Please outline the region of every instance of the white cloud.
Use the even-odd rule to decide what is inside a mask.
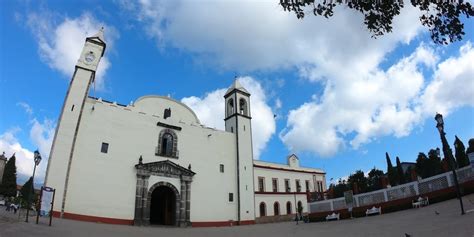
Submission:
[[[46,119],[41,122],[34,118],[30,122],[31,126],[29,134],[30,136],[30,140],[35,148],[39,151],[42,157],[42,160],[36,171],[35,178],[36,182],[44,179],[52,141],[54,137],[55,128],[53,121]],[[18,141],[16,134],[22,130],[18,128],[13,128],[0,135],[0,152],[5,152],[5,156],[9,158],[15,153],[16,159],[17,174],[27,177],[32,175],[34,164],[33,158],[34,158],[33,152]],[[24,107],[30,109],[25,111],[29,116],[33,115],[33,110],[30,106]],[[22,107],[28,104],[22,103],[17,103]]]
[[[281,109],[282,105],[282,100],[281,102],[280,98],[277,98],[275,101],[275,106],[274,106],[276,110]]]
[[[420,120],[420,116],[413,106],[421,91],[424,81],[423,75],[420,71],[420,65],[432,66],[436,60],[434,53],[421,44],[413,54],[400,60],[386,71],[375,70],[364,76],[350,79],[336,79],[328,81],[323,94],[319,100],[311,101],[290,112],[286,130],[280,134],[281,139],[293,151],[310,151],[323,156],[332,156],[345,146],[346,136],[355,133],[355,137],[349,143],[355,148],[378,137],[392,134],[398,137],[408,135],[415,123]]]
[[[386,75],[377,68],[388,52],[392,51],[400,42],[407,43],[420,32],[420,25],[412,23],[418,21],[418,10],[410,7],[403,8],[401,15],[394,20],[394,32],[375,40],[371,38],[364,25],[362,16],[354,11],[338,7],[335,14],[330,20],[320,17],[309,16],[302,20],[298,20],[293,13],[284,12],[276,1],[262,1],[257,3],[250,1],[227,1],[207,3],[186,1],[167,3],[142,0],[138,5],[138,19],[146,24],[147,32],[158,41],[161,47],[170,46],[191,52],[225,69],[248,70],[271,70],[296,67],[302,77],[312,81],[323,81],[326,86],[324,101],[319,104],[312,101],[303,105],[298,109],[290,112],[287,129],[282,134],[282,139],[292,151],[310,150],[322,155],[331,155],[344,145],[344,139],[339,135],[353,130],[349,114],[360,117],[362,121],[357,129],[361,134],[355,142],[362,143],[383,126],[370,122],[371,115],[384,105],[394,104],[393,100],[401,97],[388,94],[366,109],[365,105],[385,86],[390,86]],[[410,97],[424,81],[418,77],[414,89],[403,94]],[[405,79],[398,75],[397,83],[390,85],[395,88],[398,83],[411,84],[411,79]],[[344,111],[349,104],[359,108],[351,114]],[[384,107],[380,119],[389,114],[392,108]],[[413,67],[399,66],[412,71]],[[362,90],[369,90],[369,93],[358,93]],[[396,131],[404,135],[403,128]],[[330,115],[322,114],[331,111]],[[333,87],[340,88],[333,91]]]
[[[465,106],[474,106],[474,84],[473,80],[474,70],[474,49],[471,42],[469,41],[459,49],[459,57],[452,57],[442,62],[437,66],[437,70],[434,74],[434,80],[426,88],[422,97],[423,103],[423,113],[432,115],[438,112],[444,115],[448,114],[458,107]]]
[[[258,159],[261,153],[265,148],[267,143],[275,131],[275,121],[273,117],[273,113],[267,101],[266,94],[259,82],[251,77],[241,77],[239,80],[243,87],[247,89],[251,95],[251,103],[252,129],[253,138],[254,158]],[[182,102],[192,108],[199,118],[201,122],[207,126],[223,130],[225,129],[225,124],[223,119],[225,112],[224,94],[228,88],[221,88],[208,93],[202,98],[193,96],[184,98],[183,97]]]
[[[49,157],[49,155],[53,139],[54,138],[55,128],[53,121],[46,119],[41,123],[36,118],[32,120],[32,126],[30,130],[30,138],[34,145],[36,145],[41,154],[42,154],[43,158],[45,158]]]
[[[162,49],[169,47],[192,53],[198,61],[208,62],[223,69],[242,71],[266,71],[286,69],[296,69],[300,77],[323,87],[323,93],[317,91],[310,100],[289,112],[287,126],[279,135],[291,152],[309,151],[322,156],[331,156],[348,145],[356,148],[382,136],[392,135],[398,137],[406,136],[434,109],[429,106],[445,111],[440,105],[453,109],[464,104],[472,104],[472,93],[470,89],[453,97],[451,92],[441,92],[435,82],[439,80],[445,81],[442,68],[436,68],[439,59],[432,49],[422,44],[408,56],[397,60],[386,70],[380,66],[391,52],[400,45],[410,43],[423,29],[419,21],[420,11],[408,3],[394,19],[393,32],[373,40],[364,25],[362,15],[350,9],[338,7],[330,19],[309,15],[302,20],[298,20],[293,13],[284,12],[277,1],[218,1],[206,2],[184,1],[162,2],[141,0],[131,8],[140,22],[145,23],[146,32],[154,38]],[[428,85],[423,75],[422,67],[437,71],[434,82]],[[463,63],[459,70],[469,76],[468,59],[453,63]],[[468,76],[449,75],[464,83],[469,85]],[[454,93],[460,84],[446,86]],[[440,104],[442,96],[448,98],[448,103]],[[446,60],[444,68],[451,68]]]
[[[435,65],[439,60],[437,55],[429,48],[422,44],[409,56],[401,59],[386,71],[376,70],[363,77],[346,80],[333,80],[329,81],[321,98],[309,102],[290,112],[287,127],[280,135],[281,139],[293,151],[310,151],[323,156],[332,156],[345,146],[345,141],[349,140],[350,145],[354,148],[383,136],[392,135],[400,137],[409,135],[413,128],[427,118],[431,118],[436,111],[447,113],[463,105],[474,106],[474,85],[471,78],[474,73],[474,50],[468,41],[460,50],[460,55],[451,57]],[[421,70],[422,65],[434,70],[434,79],[427,84]]]
[[[38,41],[39,53],[43,61],[47,63],[52,68],[57,70],[69,78],[71,78],[83,47],[85,38],[94,35],[102,26],[105,27],[105,34],[107,45],[107,50],[110,51],[111,47],[118,36],[117,31],[112,27],[95,19],[93,15],[86,13],[77,18],[72,19],[66,18],[59,24],[55,24],[51,14],[45,13],[32,13],[28,15],[28,24]],[[111,65],[106,53],[99,64],[96,76],[96,89],[103,90],[105,86],[104,78],[106,72]]]
[[[24,102],[18,102],[17,105],[23,108],[28,115],[32,115],[33,114],[33,110],[30,105]]]
[[[279,69],[287,67],[302,69],[313,75],[313,79],[330,75],[333,71],[362,73],[374,69],[387,53],[394,49],[399,42],[407,43],[421,30],[420,24],[412,24],[419,21],[418,10],[408,4],[394,21],[394,32],[375,40],[371,38],[363,23],[362,15],[352,10],[340,7],[337,8],[334,16],[328,20],[323,17],[308,16],[301,21],[292,13],[283,11],[277,1],[206,1],[202,2],[190,1],[177,1],[167,2],[143,0],[133,7],[128,6],[123,9],[132,9],[140,21],[145,23],[148,34],[155,39],[161,47],[169,46],[197,54],[201,58],[227,69],[246,70]]]
[[[33,169],[33,152],[25,148],[20,144],[14,134],[20,130],[15,129],[14,130],[10,130],[0,135],[0,151],[5,152],[5,156],[9,158],[15,153],[16,160],[17,174],[22,174],[28,177],[32,175]]]
[[[218,89],[208,93],[202,98],[194,96],[186,97],[181,100],[184,104],[188,105],[197,115],[201,122],[203,124],[209,127],[217,128],[222,130],[225,129],[223,117],[224,115],[224,109],[225,105],[224,100],[224,96],[227,89]]]
[[[52,143],[54,138],[55,128],[55,124],[52,120],[44,119],[42,123],[36,120],[36,118],[32,120],[32,126],[30,130],[30,139],[35,146],[39,151],[42,157],[41,164],[37,168],[37,172],[39,180],[43,180],[45,176],[48,161]]]

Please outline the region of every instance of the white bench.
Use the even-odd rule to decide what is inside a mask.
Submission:
[[[382,214],[381,209],[381,207],[376,208],[374,205],[372,208],[366,210],[366,216],[368,216],[372,214]]]
[[[338,220],[340,219],[340,215],[338,212],[337,214],[333,212],[332,214],[327,216],[326,219],[326,221],[333,220]]]
[[[412,200],[412,204],[413,208],[417,208],[429,205],[429,201],[428,197],[424,197],[426,198],[419,197],[419,198],[413,201]]]

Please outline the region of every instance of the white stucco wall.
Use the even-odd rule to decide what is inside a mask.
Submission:
[[[259,206],[263,201],[266,205],[266,216],[275,216],[274,209],[274,202],[278,202],[280,206],[280,215],[287,215],[286,205],[287,201],[291,203],[291,214],[295,214],[296,207],[295,204],[295,194],[284,194],[280,195],[270,194],[255,194],[255,209],[256,217],[260,217],[260,210]],[[296,206],[299,201],[302,201],[303,213],[308,212],[308,208],[307,199],[305,194],[296,194]]]
[[[176,119],[161,119],[160,115],[150,114],[143,110],[138,111],[132,106],[124,107],[88,98],[86,103],[76,144],[69,181],[65,212],[86,215],[124,219],[133,219],[134,215],[136,180],[136,172],[134,167],[141,154],[144,163],[168,159],[186,168],[190,165],[196,174],[191,185],[191,222],[236,220],[236,157],[235,138],[234,134],[203,127],[194,123],[190,125]],[[158,121],[168,124],[181,127],[182,131],[175,131],[178,137],[179,159],[155,156],[155,148],[158,143],[158,136],[163,127],[157,126]],[[180,110],[173,110],[177,105],[171,100],[161,100],[165,108],[172,107],[172,118],[180,118]],[[109,143],[109,149],[107,155],[100,151],[102,142]],[[179,180],[169,179],[171,183],[180,191]],[[150,186],[163,179],[150,177],[149,182]],[[228,192],[234,193],[234,202],[228,202]],[[224,164],[225,172],[220,174],[219,164]],[[184,110],[185,117],[190,115],[189,111]]]

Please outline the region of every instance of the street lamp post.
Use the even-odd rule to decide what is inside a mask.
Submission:
[[[34,179],[36,167],[38,166],[41,161],[42,158],[38,150],[37,149],[34,153],[34,168],[32,178],[31,190],[33,193],[34,196]],[[31,193],[28,194],[27,207],[26,218],[25,222],[28,222],[29,212],[31,200]]]
[[[298,213],[297,209],[296,196],[296,192],[292,193],[294,194],[295,210],[296,223],[298,226]],[[287,192],[291,192],[291,188],[289,186],[287,189]]]
[[[460,202],[461,212],[462,215],[466,214],[465,213],[463,205],[462,198],[458,181],[457,174],[455,168],[454,158],[452,154],[452,151],[446,139],[446,134],[444,131],[444,124],[443,117],[441,114],[437,113],[435,117],[436,122],[437,120],[437,124],[436,126],[440,134],[441,139],[442,143],[444,156],[449,160],[448,164],[449,164],[453,174],[457,196]]]

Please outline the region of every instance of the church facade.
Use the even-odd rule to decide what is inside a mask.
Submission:
[[[294,166],[288,169],[271,169],[275,165],[260,163],[253,160],[251,112],[250,94],[236,79],[223,98],[225,105],[225,132],[203,126],[194,112],[183,103],[164,96],[143,96],[130,105],[124,105],[88,96],[89,88],[95,77],[95,72],[106,47],[102,30],[94,36],[87,38],[70,84],[56,129],[45,179],[45,185],[56,189],[53,215],[57,217],[108,223],[144,225],[153,224],[184,226],[213,226],[253,224],[260,216],[256,211],[259,207],[259,198],[287,198],[292,196],[291,189],[280,194],[260,192],[255,185],[258,181],[256,169],[265,170],[265,175],[279,177],[284,182],[286,176],[293,178],[306,174],[311,176],[300,178],[301,182],[309,181],[314,192],[316,180],[325,181],[325,172],[315,169],[305,169]],[[298,197],[305,200],[300,191]]]

